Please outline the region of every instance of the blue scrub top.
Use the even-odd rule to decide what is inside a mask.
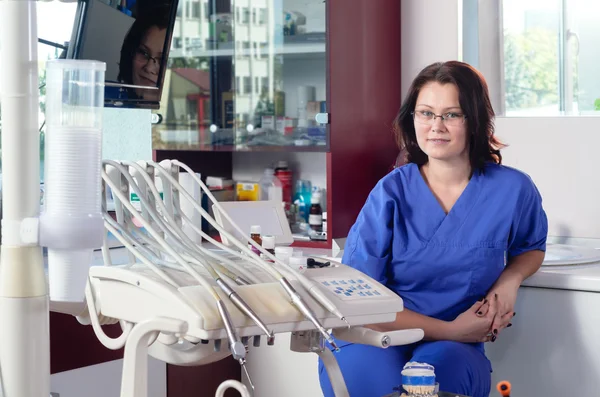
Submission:
[[[540,194],[529,176],[513,168],[490,163],[485,166],[483,172],[474,172],[467,186],[447,215],[424,180],[416,164],[410,163],[393,171],[380,180],[369,196],[348,236],[342,262],[363,272],[382,283],[402,297],[406,308],[415,312],[445,321],[452,321],[486,294],[501,273],[510,258],[531,250],[545,250],[548,226]]]

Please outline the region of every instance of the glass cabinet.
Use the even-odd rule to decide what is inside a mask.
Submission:
[[[247,151],[329,151],[326,81],[327,77],[326,4],[323,0],[180,0],[173,36],[159,114],[163,121],[153,126],[153,146],[155,150]]]

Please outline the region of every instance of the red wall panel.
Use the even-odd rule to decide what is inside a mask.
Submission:
[[[327,159],[328,199],[328,214],[331,219],[331,238],[346,237],[370,191],[381,177],[389,171],[398,153],[392,130],[392,122],[401,104],[400,83],[400,0],[328,0],[329,11],[328,28],[329,42],[328,55],[329,59],[328,104],[331,115],[330,136],[330,152]]]

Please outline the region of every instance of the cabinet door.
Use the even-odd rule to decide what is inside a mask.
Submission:
[[[327,127],[323,124],[318,124],[315,120],[317,113],[326,113],[326,3],[320,0],[234,0],[235,76],[234,81],[235,135],[236,143],[240,148],[253,147],[284,147],[290,150],[327,150]]]
[[[166,75],[160,111],[163,120],[153,130],[154,149],[169,149],[227,151],[279,151],[328,151],[327,117],[321,118],[322,124],[314,120],[318,114],[327,114],[326,93],[326,3],[321,0],[180,0],[170,53],[169,69]]]

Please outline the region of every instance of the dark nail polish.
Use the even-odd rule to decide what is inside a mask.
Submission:
[[[512,326],[512,323],[509,323],[507,326],[507,328]]]
[[[484,304],[488,302],[487,299],[484,298],[483,302]]]
[[[495,342],[496,338],[495,336],[492,336],[491,341],[494,342]]]
[[[478,315],[481,315],[484,314],[480,311],[477,312]]]
[[[496,329],[493,330],[494,335],[497,335],[498,334],[498,330]]]
[[[513,317],[516,316],[516,312],[513,312]]]

